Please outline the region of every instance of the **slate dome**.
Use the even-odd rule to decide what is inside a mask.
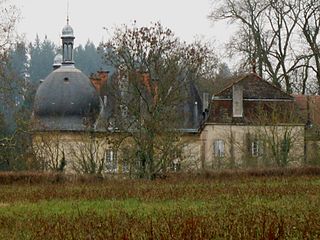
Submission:
[[[72,66],[62,66],[48,75],[48,76],[39,87],[36,94],[34,105],[34,118],[39,121],[38,126],[44,130],[84,130],[90,125],[95,123],[101,110],[100,98],[87,76],[86,76],[79,70]]]
[[[54,130],[61,131],[59,130],[79,131],[95,127],[96,122],[102,110],[102,105],[101,100],[95,88],[87,76],[74,66],[73,57],[73,30],[68,21],[67,26],[63,28],[62,42],[63,50],[62,62],[61,66],[49,74],[43,82],[42,82],[37,90],[34,103],[33,116],[35,123],[35,130],[41,131]],[[60,61],[61,56],[58,56],[56,60]]]

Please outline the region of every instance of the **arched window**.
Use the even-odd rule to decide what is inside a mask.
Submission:
[[[63,55],[64,59],[62,60],[66,61],[67,60],[68,48],[67,44],[64,44],[63,49]]]
[[[72,43],[68,44],[68,61],[72,61],[72,44],[70,44]]]

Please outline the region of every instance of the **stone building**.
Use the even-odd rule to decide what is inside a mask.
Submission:
[[[215,83],[215,89],[213,93],[204,93],[201,98],[194,84],[188,85],[188,99],[179,107],[183,114],[183,118],[177,130],[181,131],[182,152],[172,160],[173,170],[182,169],[190,170],[271,166],[282,166],[292,164],[299,164],[303,158],[305,129],[293,97],[252,73],[222,80]],[[58,55],[54,62],[54,69],[40,85],[35,96],[33,116],[33,151],[39,167],[45,170],[60,170],[83,173],[125,173],[130,171],[130,164],[125,157],[130,147],[130,141],[123,145],[115,147],[115,140],[122,137],[122,133],[116,130],[116,123],[110,128],[110,121],[115,110],[114,104],[107,91],[109,80],[108,72],[100,71],[89,78],[74,66],[73,55],[74,33],[68,21],[62,32],[62,57]]]
[[[108,72],[100,71],[91,75],[90,79],[75,67],[73,58],[74,32],[68,21],[62,32],[62,56],[57,56],[54,61],[53,70],[41,83],[36,93],[33,112],[33,151],[38,163],[38,167],[44,170],[64,170],[69,172],[102,173],[128,172],[128,163],[123,159],[128,147],[124,143],[122,147],[116,146],[117,138],[121,138],[121,134],[111,122],[113,114],[116,108],[113,104],[112,98],[106,90],[109,82]],[[197,142],[195,149],[199,150],[199,130],[202,119],[202,102],[197,90],[191,83],[188,90],[189,99],[183,103],[182,109],[186,113],[179,129],[184,133],[184,142]],[[197,151],[197,163],[200,156]],[[190,152],[190,148],[186,148],[186,152]],[[176,169],[180,163],[176,162]]]
[[[203,142],[202,151],[203,168],[245,167],[264,166],[274,166],[294,164],[299,164],[303,160],[304,138],[304,123],[300,117],[299,111],[294,98],[253,73],[226,79],[216,83],[211,102],[209,112],[209,118],[204,124],[201,134],[201,138]]]
[[[101,99],[95,88],[87,76],[74,66],[73,54],[74,40],[75,39],[73,30],[68,21],[66,26],[62,29],[62,64],[59,63],[61,56],[56,57],[54,64],[54,70],[42,82],[37,90],[34,103],[33,116],[33,143],[34,151],[39,163],[40,167],[44,169],[56,169],[63,166],[70,157],[71,146],[79,145],[79,141],[82,141],[83,133],[91,130],[95,128],[97,121],[103,110]]]

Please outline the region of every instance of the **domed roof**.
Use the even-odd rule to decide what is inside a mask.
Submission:
[[[70,37],[74,38],[74,33],[73,28],[69,25],[69,21],[68,21],[66,26],[62,29],[62,37]]]
[[[36,93],[34,105],[34,111],[33,116],[36,123],[35,130],[84,130],[93,125],[96,121],[101,111],[102,106],[100,98],[94,87],[88,78],[79,70],[72,65],[62,65],[61,67],[51,73],[47,77],[39,87]]]

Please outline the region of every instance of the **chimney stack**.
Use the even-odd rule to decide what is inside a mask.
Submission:
[[[209,105],[209,94],[208,92],[204,92],[203,95],[202,100],[203,104],[203,108],[202,111],[204,112],[208,111]]]
[[[233,95],[232,99],[233,105],[233,117],[243,117],[243,85],[240,83],[236,83],[238,84],[233,85]]]
[[[103,71],[101,70],[94,74],[91,74],[90,79],[92,83],[96,89],[100,96],[102,94],[101,91],[102,87],[107,83],[108,79],[108,71]]]

